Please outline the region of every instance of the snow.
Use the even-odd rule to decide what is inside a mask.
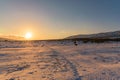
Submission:
[[[1,41],[0,44],[0,80],[120,80],[120,44],[119,42],[99,43],[85,43],[77,42],[78,44],[76,47],[72,41],[63,41],[65,42],[59,41],[37,41],[32,42],[26,41],[22,42],[16,41],[5,41],[7,42]]]

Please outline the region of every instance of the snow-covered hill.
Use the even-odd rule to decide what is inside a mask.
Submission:
[[[107,32],[94,34],[82,35],[74,35],[66,38],[64,39],[69,39],[82,38],[111,38],[109,39],[113,38],[111,39],[116,38],[120,38],[120,31],[116,31],[112,32]]]

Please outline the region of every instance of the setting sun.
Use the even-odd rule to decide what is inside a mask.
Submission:
[[[32,38],[32,33],[28,32],[25,34],[25,38],[28,39]]]

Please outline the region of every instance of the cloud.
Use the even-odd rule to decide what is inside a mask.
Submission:
[[[10,34],[11,35],[6,35],[0,34],[0,37],[3,38],[11,39],[18,40],[23,40],[26,39],[22,36]]]

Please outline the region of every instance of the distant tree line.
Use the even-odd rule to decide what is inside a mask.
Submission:
[[[89,43],[87,42],[96,43],[100,43],[113,41],[114,42],[120,42],[120,38],[111,39],[109,38],[76,38],[72,39],[60,39],[46,40],[32,40],[28,41],[24,40],[0,40],[0,42],[42,42],[43,41],[52,42],[56,41],[54,42],[73,42],[76,46],[78,41],[79,43],[80,41],[84,43]]]
[[[120,42],[120,38],[113,39],[105,38],[76,38],[74,39],[70,39],[73,41],[82,41],[84,43],[89,43],[87,42],[96,43],[100,43],[113,41],[114,42]]]

